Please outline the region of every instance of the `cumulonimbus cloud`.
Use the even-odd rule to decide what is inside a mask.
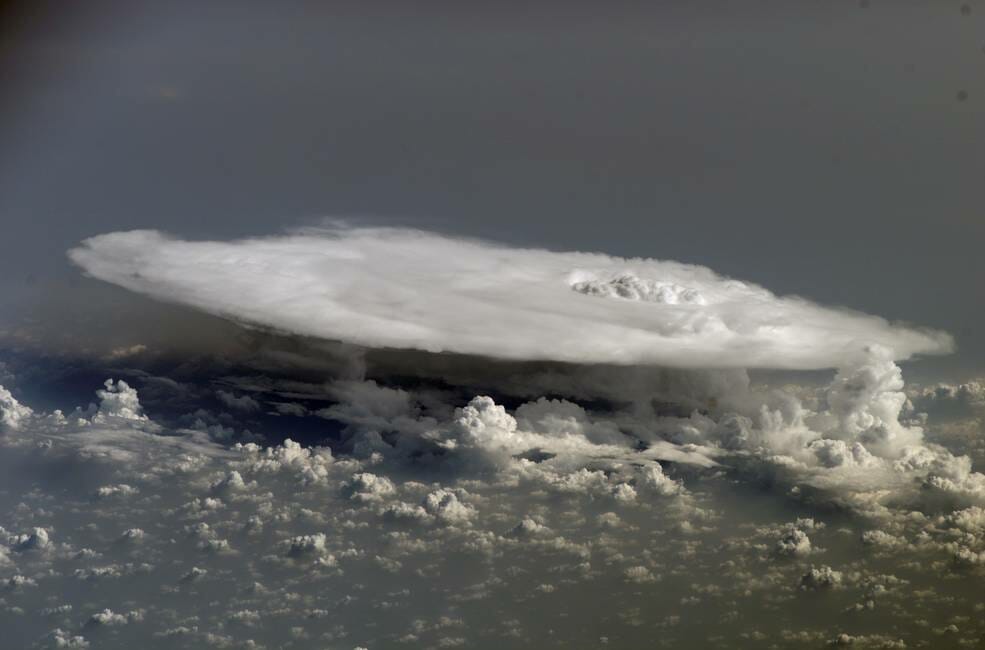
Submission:
[[[87,239],[68,254],[88,275],[154,298],[187,305],[248,324],[366,346],[455,352],[510,359],[538,359],[585,363],[652,364],[690,368],[755,367],[809,369],[843,366],[872,346],[888,349],[896,360],[951,351],[952,339],[946,333],[894,324],[876,316],[822,306],[797,297],[780,297],[757,285],[726,278],[705,267],[650,259],[627,259],[598,254],[517,248],[407,229],[339,227],[280,236],[224,242],[179,240],[156,231],[115,232]]]

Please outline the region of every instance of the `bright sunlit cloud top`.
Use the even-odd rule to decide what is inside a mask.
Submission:
[[[600,254],[524,249],[406,229],[341,227],[284,236],[223,242],[178,240],[156,231],[117,232],[90,238],[68,253],[72,260],[91,276],[161,300],[183,304],[249,324],[367,346],[446,351],[512,359],[541,359],[584,363],[651,364],[696,368],[755,367],[802,369],[838,367],[856,358],[869,346],[888,348],[896,360],[951,351],[953,341],[946,333],[892,324],[881,318],[842,309],[823,307],[797,297],[779,297],[760,286],[725,278],[704,267],[650,259],[626,259]]]

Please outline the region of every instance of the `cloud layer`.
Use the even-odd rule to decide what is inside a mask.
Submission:
[[[409,393],[368,382],[337,384],[337,407],[324,415],[348,423],[353,452],[299,444],[222,446],[194,429],[168,429],[145,414],[135,388],[122,381],[106,381],[95,405],[65,413],[31,409],[0,388],[0,537],[0,626],[10,647],[81,648],[467,647],[472,648],[649,647],[761,647],[975,647],[985,632],[980,590],[985,564],[985,483],[974,495],[961,480],[962,460],[933,447],[912,447],[895,463],[868,453],[861,444],[809,433],[807,421],[852,422],[858,437],[897,432],[897,374],[886,360],[874,359],[868,366],[844,370],[827,389],[832,410],[813,414],[790,405],[752,417],[735,414],[667,419],[662,428],[716,447],[722,464],[708,467],[677,461],[658,463],[619,432],[624,415],[590,413],[568,401],[539,399],[509,410],[480,395],[442,419],[423,416]],[[829,497],[853,506],[831,509]],[[551,451],[532,460],[530,450]]]
[[[798,297],[779,297],[759,286],[723,277],[704,267],[649,259],[624,259],[604,255],[514,248],[405,229],[340,227],[280,237],[223,242],[187,242],[153,231],[117,232],[90,238],[68,253],[71,259],[91,276],[161,300],[183,304],[244,323],[370,347],[445,351],[516,360],[539,359],[582,363],[647,364],[691,368],[771,368],[806,369],[848,366],[874,346],[886,349],[894,360],[951,351],[953,341],[946,333],[895,325],[875,316],[820,306]]]

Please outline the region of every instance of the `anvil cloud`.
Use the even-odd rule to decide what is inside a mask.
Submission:
[[[581,363],[652,364],[691,368],[761,367],[797,369],[840,367],[874,346],[889,350],[895,360],[950,351],[953,341],[946,333],[897,325],[877,317],[818,305],[798,297],[780,297],[756,285],[723,277],[704,267],[650,259],[627,259],[598,254],[524,249],[406,229],[338,227],[283,236],[226,242],[178,240],[156,231],[117,232],[89,238],[68,254],[88,275],[158,299],[187,305],[247,324],[366,346],[455,352],[509,359],[540,359]]]

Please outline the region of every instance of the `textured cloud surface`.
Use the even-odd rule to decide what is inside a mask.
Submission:
[[[872,346],[888,349],[895,360],[949,351],[952,339],[944,333],[898,326],[877,317],[820,306],[796,297],[778,297],[762,287],[722,277],[704,267],[647,259],[624,259],[604,255],[515,248],[403,229],[337,228],[281,237],[224,242],[187,242],[152,231],[118,232],[90,238],[69,253],[72,260],[92,276],[162,300],[184,304],[243,322],[289,332],[369,346],[457,352],[510,359],[539,359],[590,363],[647,364],[696,368],[761,367],[803,369],[845,366]]]
[[[739,416],[672,418],[662,428],[720,445],[722,465],[711,467],[630,457],[627,438],[619,448],[619,415],[589,414],[570,402],[540,399],[510,411],[480,395],[439,420],[417,414],[411,395],[371,383],[338,385],[338,406],[328,416],[347,420],[354,438],[353,453],[291,442],[224,446],[191,429],[169,430],[144,413],[135,387],[107,380],[96,405],[66,413],[29,408],[0,388],[0,620],[7,648],[313,648],[824,647],[979,647],[985,631],[980,583],[985,573],[985,484],[960,483],[961,461],[942,449],[915,447],[895,464],[873,456],[859,444],[821,437],[799,453],[791,447],[812,435],[784,418],[809,419],[811,414],[762,412],[759,422]],[[894,427],[895,373],[884,361],[844,372],[833,382],[832,419],[879,430]],[[850,509],[831,509],[824,498],[851,490]],[[534,447],[554,451],[537,460],[515,454]],[[394,446],[380,434],[400,430]],[[785,443],[797,457],[778,455]],[[746,458],[747,469],[727,469]]]

